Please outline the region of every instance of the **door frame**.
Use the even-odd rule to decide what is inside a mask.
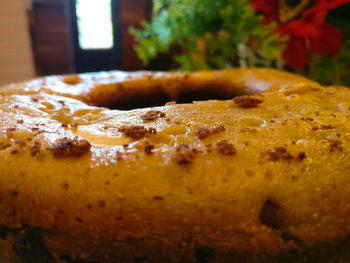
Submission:
[[[76,0],[69,0],[69,7],[72,42],[73,48],[72,48],[75,67],[75,71],[79,73],[84,72],[100,71],[117,69],[121,69],[122,65],[122,51],[121,24],[120,5],[119,0],[111,0],[112,10],[113,39],[113,47],[110,49],[93,49],[89,50],[81,49],[79,45],[79,35],[77,22],[76,7]]]

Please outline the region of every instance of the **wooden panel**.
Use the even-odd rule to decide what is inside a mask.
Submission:
[[[0,76],[0,85],[18,81],[22,81],[34,77],[34,70],[31,47],[27,19],[23,0],[12,0],[10,1],[0,1]]]
[[[140,22],[144,19],[150,19],[151,12],[152,0],[121,0],[120,3],[121,14],[122,32],[122,39],[123,61],[123,70],[136,70],[145,68],[142,63],[138,58],[136,53],[132,47],[136,44],[132,35],[128,31],[130,26],[140,27]]]
[[[31,14],[32,18],[32,38],[37,69],[40,75],[61,74],[71,72],[72,67],[71,63],[70,44],[70,34],[69,25],[67,20],[67,16],[64,4],[64,0],[50,0],[39,3],[34,3],[33,10]]]
[[[44,1],[38,1],[34,2],[31,14],[32,28],[32,38],[35,57],[35,61],[39,74],[43,75],[54,74],[61,74],[71,72],[73,67],[72,63],[71,54],[72,49],[70,27],[65,6],[69,0],[46,0]],[[133,36],[129,34],[128,29],[131,25],[138,27],[142,19],[149,19],[151,12],[152,0],[120,0],[119,6],[120,8],[120,20],[121,32],[121,41],[123,62],[122,69],[127,70],[134,70],[143,69],[144,66],[137,56],[133,48],[135,44]]]

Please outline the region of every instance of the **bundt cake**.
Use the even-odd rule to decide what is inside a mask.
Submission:
[[[139,72],[129,73],[118,71],[46,77],[0,87],[0,262],[8,263],[95,262],[105,263],[120,262],[171,262],[194,263],[229,262],[311,262],[344,263],[350,261],[350,89],[338,86],[325,87],[302,77],[269,69],[256,69],[252,68],[184,73]]]

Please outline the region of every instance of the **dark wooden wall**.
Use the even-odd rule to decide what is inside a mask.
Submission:
[[[144,67],[142,63],[138,58],[133,48],[134,44],[135,44],[133,36],[129,34],[128,29],[131,26],[139,27],[141,20],[144,19],[149,20],[151,15],[152,7],[152,0],[121,0],[120,5],[121,11],[122,31],[123,69],[126,70],[134,70],[141,69]]]
[[[67,0],[38,0],[33,2],[32,8],[29,12],[30,24],[34,57],[36,67],[37,75],[61,74],[74,72],[74,67],[69,16]],[[122,70],[136,70],[144,68],[133,49],[134,44],[134,40],[128,31],[129,26],[134,26],[138,27],[142,19],[149,19],[152,7],[152,0],[120,0],[120,8],[121,12],[120,16],[122,31],[122,53],[123,61]]]
[[[63,3],[64,0],[48,0],[44,1],[34,1],[32,9],[30,13],[30,20],[32,40],[32,44],[34,53],[34,57],[37,73],[39,75],[58,74],[66,72],[70,72],[73,70],[71,61],[70,46],[70,30],[67,18],[65,7]]]

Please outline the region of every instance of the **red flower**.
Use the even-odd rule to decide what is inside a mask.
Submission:
[[[310,48],[313,52],[314,53],[319,54],[325,56],[334,56],[338,54],[338,53],[342,47],[342,38],[341,31],[337,28],[327,23],[323,23],[321,30],[321,33],[319,37],[310,38]]]
[[[278,4],[279,0],[252,0],[251,2],[256,11],[258,11],[264,13],[264,24],[267,24],[278,20]]]
[[[305,40],[303,37],[293,36],[291,36],[283,53],[283,59],[285,60],[286,64],[287,65],[295,69],[303,68],[304,66],[308,64],[309,56]]]
[[[278,25],[275,30],[282,36],[288,36],[289,38],[286,44],[286,48],[283,53],[283,58],[285,61],[286,65],[296,69],[300,69],[304,67],[308,64],[309,52],[325,56],[336,56],[342,47],[342,38],[341,31],[337,28],[329,24],[325,21],[325,17],[329,11],[337,7],[350,1],[350,0],[318,0],[315,5],[315,6],[305,11],[300,19],[290,21],[284,24],[279,21],[278,16],[278,1],[271,0],[267,1],[259,0],[251,0],[255,10],[265,14],[265,22],[277,21]]]

